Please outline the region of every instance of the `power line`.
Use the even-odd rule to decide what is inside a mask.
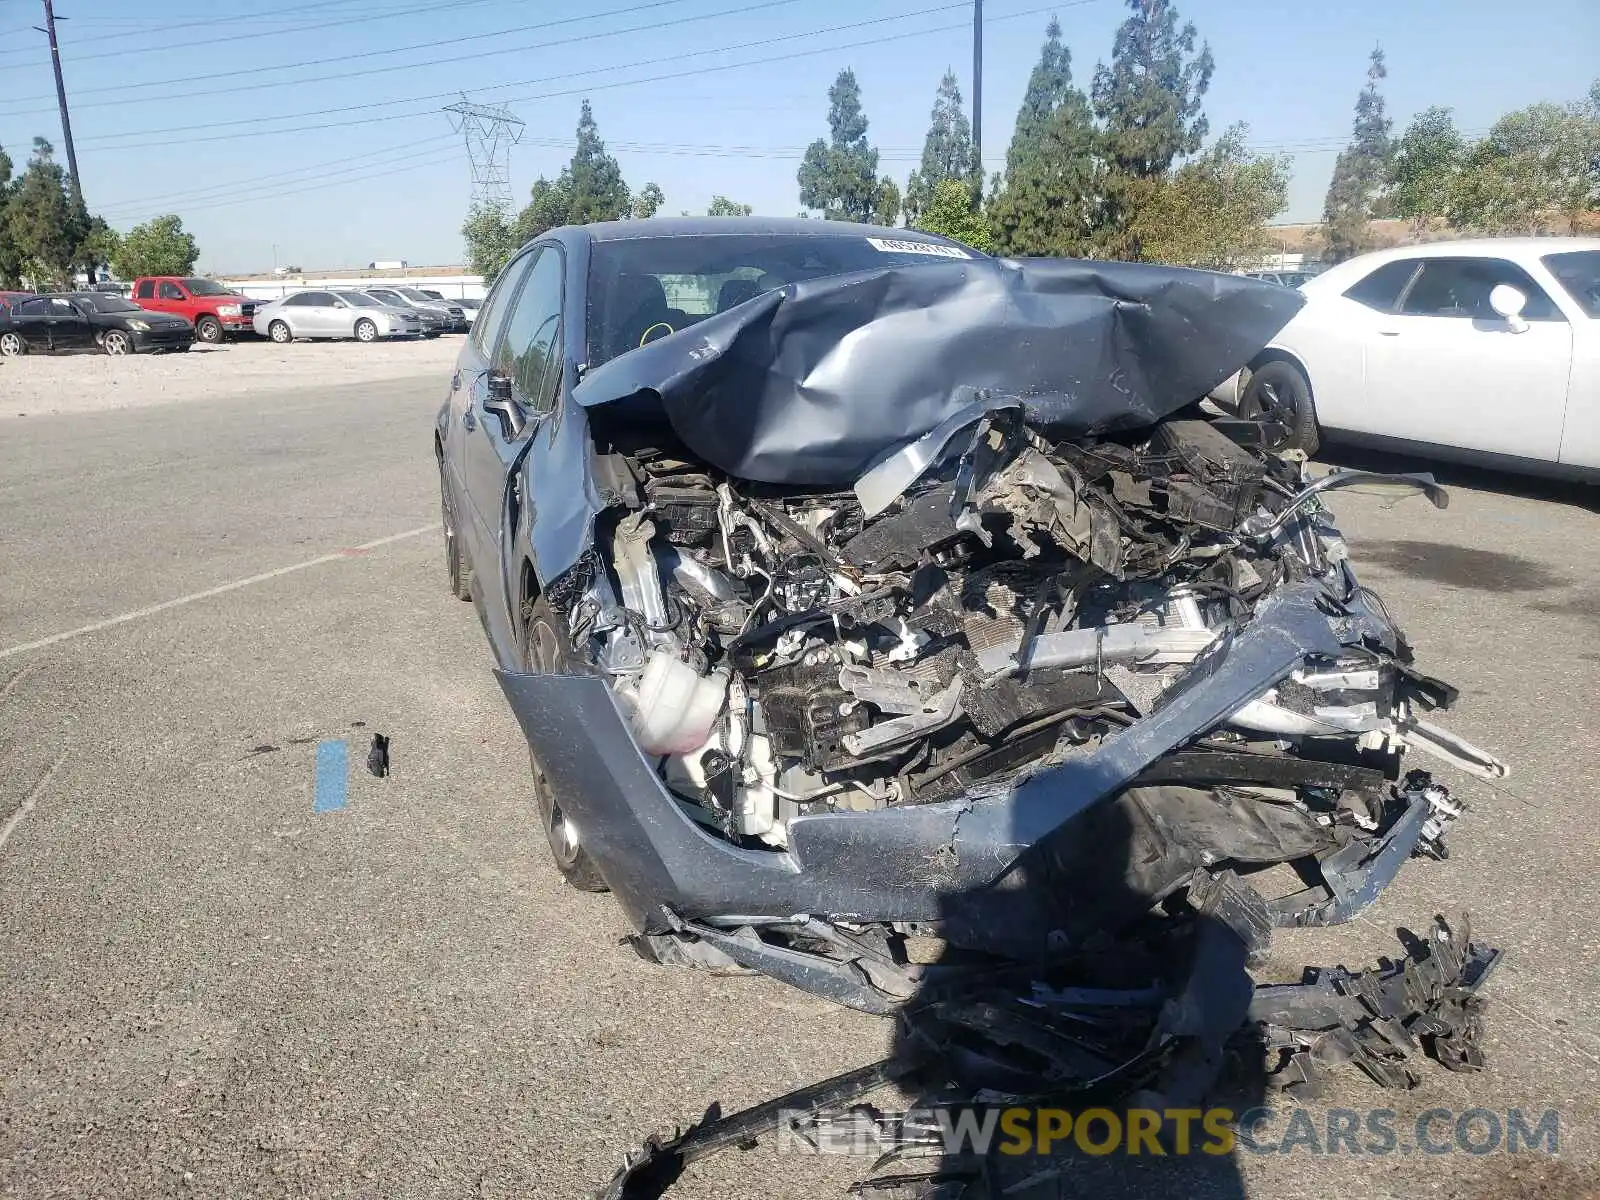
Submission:
[[[799,2],[799,0],[771,0],[764,4],[714,12],[623,29],[589,33],[576,37],[496,49],[476,54],[446,58],[432,57],[425,63],[415,63],[211,89],[192,90],[142,98],[136,97],[99,101],[79,107],[123,106],[307,84],[434,66],[576,43],[711,19]],[[420,50],[433,51],[439,47],[503,37],[532,30],[591,21],[683,4],[688,0],[653,0],[647,3],[582,16],[518,26],[505,29],[390,48],[252,68],[81,90],[78,95],[95,95],[258,74],[370,59]],[[19,116],[42,110],[14,110],[0,115]],[[30,96],[19,103],[43,98]]]
[[[422,13],[439,15],[442,6],[436,2],[408,8],[392,10],[273,30],[260,30],[205,39],[164,43],[158,46],[138,47],[135,52],[145,54],[245,40],[258,40],[263,38],[391,19]],[[187,29],[200,24],[235,24],[238,18],[216,18],[177,25],[151,27],[143,32]],[[130,50],[124,46],[118,49],[83,55],[75,55],[75,62],[114,57],[126,58]],[[452,10],[475,5],[512,2],[510,0],[449,0]],[[84,39],[74,45],[108,41],[126,42],[127,34],[104,34]],[[328,3],[301,5],[297,10],[280,9],[277,14],[304,9],[327,9]],[[15,55],[22,50],[0,50],[0,55]]]
[[[253,128],[265,122],[327,116],[444,99],[457,93],[446,92],[420,96],[219,122],[134,131],[134,135],[172,133],[189,135],[169,141],[123,143],[115,148],[141,148],[198,141],[229,140],[246,134],[198,138],[192,135],[197,130],[247,127],[250,138],[317,129],[342,128],[432,114],[428,109],[390,115],[275,129]],[[638,68],[832,34],[966,7],[966,0],[867,20],[745,42],[532,79],[480,85],[474,90],[480,93]],[[905,33],[735,63],[706,66],[666,74],[512,98],[508,103],[656,82],[754,66],[758,66],[932,35],[967,28],[965,23],[912,30]],[[1037,15],[1089,3],[1103,3],[1109,0],[1068,0],[1064,3],[989,18],[991,22]],[[97,136],[96,142],[119,141],[125,134]]]

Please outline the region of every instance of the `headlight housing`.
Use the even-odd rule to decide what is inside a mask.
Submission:
[[[217,310],[218,315],[225,316],[236,316],[241,315],[242,310],[240,305],[233,304],[219,306]]]
[[[151,327],[147,321],[140,319],[127,319],[126,324],[130,330],[141,332],[148,332]]]

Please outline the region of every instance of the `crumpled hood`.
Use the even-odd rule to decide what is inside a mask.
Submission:
[[[807,281],[770,292],[605,363],[586,375],[573,398],[587,408],[641,395],[659,407],[689,450],[731,476],[773,484],[845,486],[888,452],[934,427],[971,401],[971,388],[1019,398],[1034,425],[1064,438],[1152,424],[1209,392],[1261,350],[1304,304],[1298,292],[1243,277],[1146,264],[1060,260],[971,259],[864,272]]]

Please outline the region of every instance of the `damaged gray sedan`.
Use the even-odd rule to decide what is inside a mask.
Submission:
[[[1358,582],[1323,499],[1353,486],[1447,503],[1430,478],[1349,473],[1313,480],[1270,422],[1210,421],[1195,403],[1269,341],[1302,304],[1296,292],[1238,277],[1139,264],[996,260],[932,235],[825,221],[635,221],[551,231],[514,258],[482,307],[435,431],[451,587],[476,604],[534,763],[530,797],[562,874],[578,887],[610,890],[636,926],[638,952],[664,964],[754,970],[862,1010],[887,1013],[925,999],[950,980],[1052,963],[1134,933],[1145,950],[1201,919],[1232,932],[1242,968],[1277,928],[1341,923],[1363,910],[1412,855],[1440,855],[1459,803],[1414,764],[1420,755],[1492,779],[1506,766],[1433,722],[1456,692],[1423,672],[1379,597]],[[1201,938],[1188,956],[1153,955],[1178,996],[1203,970]],[[1249,987],[1224,991],[1218,1029],[1244,1020]],[[1317,1039],[1282,1033],[1290,1057]]]

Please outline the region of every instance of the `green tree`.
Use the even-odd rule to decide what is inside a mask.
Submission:
[[[1233,268],[1255,259],[1271,245],[1265,224],[1285,208],[1291,161],[1287,156],[1254,155],[1246,148],[1247,126],[1232,125],[1209,149],[1162,178],[1136,214],[1132,228],[1145,260],[1213,269]]]
[[[79,262],[79,250],[89,233],[89,221],[82,206],[70,190],[65,171],[53,158],[53,147],[43,138],[34,138],[34,150],[26,170],[12,188],[5,210],[6,231],[17,261],[19,275],[37,288],[70,286],[74,268]]]
[[[1493,234],[1577,231],[1580,216],[1600,206],[1600,85],[1598,81],[1586,101],[1564,107],[1543,102],[1501,117],[1486,137],[1467,150],[1461,168],[1451,180],[1446,211],[1450,223],[1459,228]]]
[[[540,177],[532,186],[529,204],[522,209],[513,223],[514,249],[550,230],[568,223],[572,207],[570,171],[564,170],[555,182]]]
[[[730,216],[749,216],[753,214],[753,209],[752,205],[737,203],[717,193],[713,198],[707,210],[707,216],[717,217]]]
[[[1099,140],[1086,96],[1072,84],[1070,50],[1063,44],[1059,23],[1052,17],[1038,63],[1034,66],[1008,149],[1005,172],[992,181],[989,208],[996,250],[1006,254],[1072,256],[1087,253],[1096,222],[1100,196]]]
[[[1338,156],[1325,200],[1323,233],[1327,258],[1336,263],[1367,249],[1369,222],[1391,179],[1395,152],[1390,136],[1391,125],[1379,86],[1387,74],[1382,49],[1377,47],[1371,52],[1366,81],[1356,103],[1351,142]]]
[[[659,186],[652,182],[647,182],[633,198],[630,209],[632,218],[640,219],[654,217],[664,203],[665,197]]]
[[[22,264],[20,251],[13,238],[9,228],[8,211],[13,189],[12,179],[13,163],[9,156],[0,147],[0,288],[11,289],[19,287]]]
[[[867,142],[868,121],[862,109],[859,86],[852,70],[842,69],[829,91],[829,140],[818,139],[809,146],[797,174],[800,202],[809,208],[821,210],[827,219],[872,222],[878,214],[883,193],[877,177],[878,151]]]
[[[1131,13],[1116,32],[1110,66],[1097,65],[1092,90],[1094,110],[1101,123],[1100,151],[1105,165],[1094,245],[1097,253],[1106,257],[1140,258],[1140,244],[1133,231],[1141,206],[1150,199],[1176,160],[1199,152],[1209,128],[1202,106],[1215,67],[1209,44],[1196,49],[1197,34],[1193,23],[1179,24],[1178,13],[1169,0],[1127,0]]]
[[[879,180],[877,196],[872,221],[881,226],[894,227],[899,223],[903,205],[900,189],[890,177],[886,175]]]
[[[166,214],[134,227],[120,240],[114,251],[112,265],[116,274],[124,279],[155,275],[187,275],[192,273],[199,256],[199,249],[193,236],[184,230],[181,220],[176,214]]]
[[[617,161],[607,153],[588,101],[583,100],[577,131],[577,144],[572,161],[563,173],[567,203],[564,223],[575,224],[622,219],[631,213],[631,196]]]
[[[1395,144],[1392,197],[1395,214],[1413,220],[1415,233],[1420,236],[1430,224],[1445,219],[1455,178],[1463,163],[1465,144],[1453,121],[1450,109],[1436,106],[1419,113]]]
[[[469,271],[483,275],[486,286],[494,282],[520,244],[505,211],[495,204],[476,204],[471,208],[461,231],[466,243],[466,264]]]
[[[914,224],[914,228],[949,237],[986,253],[992,253],[995,248],[994,233],[989,220],[984,213],[973,206],[970,184],[963,178],[946,178],[938,183]]]
[[[907,220],[913,222],[930,202],[939,184],[946,180],[957,179],[966,183],[975,205],[981,194],[982,170],[974,155],[971,124],[964,110],[962,97],[954,71],[947,68],[937,91],[919,168],[911,174],[905,193],[904,208]]]

